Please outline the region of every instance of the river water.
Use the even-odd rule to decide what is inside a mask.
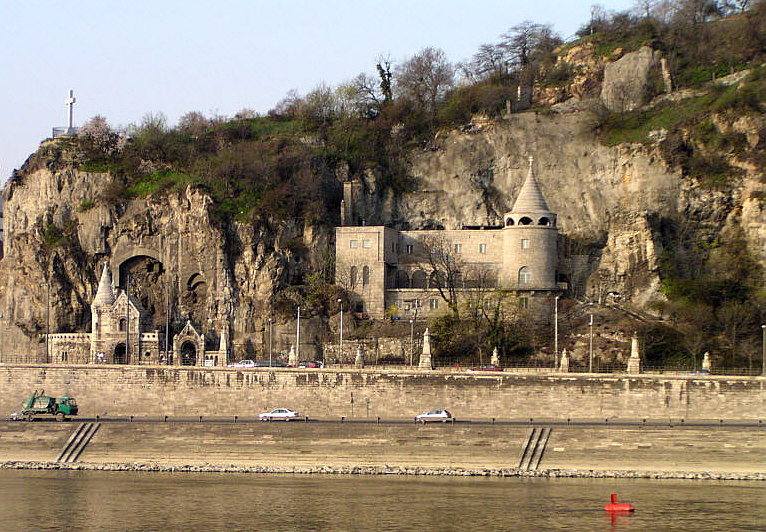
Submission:
[[[30,471],[0,470],[0,529],[7,531],[71,531],[88,530],[111,531],[297,531],[330,530],[336,531],[453,530],[480,531],[486,530],[655,531],[766,530],[766,486],[760,482],[732,482],[624,479],[586,479],[324,476],[310,476],[192,473],[150,473],[82,471]],[[618,502],[631,502],[638,510],[630,516],[610,516],[602,509],[612,493],[618,493]]]

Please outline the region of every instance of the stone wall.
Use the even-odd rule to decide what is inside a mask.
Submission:
[[[77,398],[82,416],[162,415],[203,416],[249,416],[283,405],[315,418],[364,417],[391,419],[408,419],[427,408],[440,407],[450,409],[458,419],[539,420],[637,420],[722,419],[727,421],[763,419],[766,408],[766,379],[759,377],[722,377],[619,375],[601,376],[503,373],[494,375],[437,371],[322,369],[239,370],[224,368],[193,368],[117,366],[44,366],[4,365],[0,368],[0,415],[5,416],[20,409],[21,401],[34,390],[45,389],[49,395],[69,395]]]

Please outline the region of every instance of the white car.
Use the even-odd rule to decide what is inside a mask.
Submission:
[[[442,409],[436,409],[420,414],[415,417],[415,421],[425,424],[425,423],[439,421],[444,422],[453,421],[454,419],[449,411]]]
[[[233,368],[251,368],[255,367],[255,361],[247,359],[245,359],[238,362],[228,364],[228,367]]]
[[[295,419],[299,416],[298,412],[285,408],[278,408],[268,412],[266,412],[259,414],[259,419],[262,421],[266,421],[279,420],[290,421],[291,419]]]

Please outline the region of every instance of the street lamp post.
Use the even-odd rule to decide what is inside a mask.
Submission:
[[[48,277],[47,282],[46,310],[46,363],[50,363],[50,355],[49,351],[50,349],[49,345],[50,325],[50,280]]]
[[[592,373],[593,365],[593,316],[594,315],[590,314],[590,329],[589,352],[589,373]]]
[[[298,307],[297,310],[297,316],[296,337],[296,360],[300,360],[300,307]]]
[[[412,364],[414,349],[414,319],[410,319],[409,321],[411,326],[411,334],[410,363],[410,367]]]
[[[343,361],[342,357],[343,345],[343,312],[342,299],[338,298],[337,301],[340,306],[340,318],[339,339],[338,360],[341,364]]]
[[[558,303],[560,296],[556,295],[554,303],[554,365],[558,368]]]
[[[762,375],[766,377],[766,324],[761,325],[763,335],[762,342]]]
[[[269,367],[271,367],[272,363],[272,318],[270,317],[268,318],[269,330]]]

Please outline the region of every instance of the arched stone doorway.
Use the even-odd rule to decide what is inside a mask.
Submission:
[[[177,365],[201,365],[206,358],[205,341],[205,337],[197,332],[189,320],[181,331],[173,337],[173,347],[174,363]]]
[[[113,356],[113,360],[115,364],[127,364],[128,362],[127,360],[126,347],[124,343],[118,343],[115,347]]]
[[[196,347],[193,342],[189,341],[185,341],[181,346],[181,365],[186,366],[195,366],[197,361]]]

